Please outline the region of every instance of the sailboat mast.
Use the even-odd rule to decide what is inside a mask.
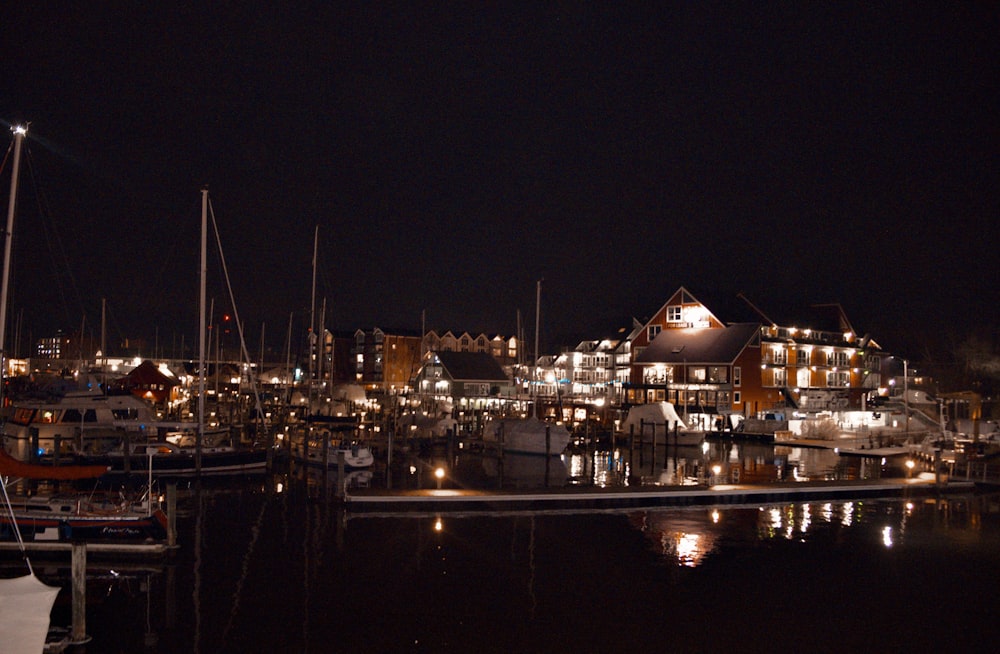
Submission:
[[[312,412],[316,346],[316,331],[315,327],[316,319],[315,307],[316,299],[316,284],[318,249],[318,224],[314,232],[314,248],[312,262],[312,279],[310,313],[309,335],[309,366],[308,389],[308,413]]]
[[[27,128],[23,126],[17,126],[12,129],[14,133],[14,154],[6,230],[4,234],[4,261],[2,275],[2,286],[0,286],[0,381],[7,366],[5,338],[8,300],[9,277],[13,231],[21,152],[23,140],[27,132]],[[0,382],[0,406],[3,401],[3,384]]]
[[[536,314],[535,319],[534,358],[532,372],[533,388],[537,386],[537,377],[539,350],[540,312],[541,288],[541,280],[536,282]],[[537,388],[534,391],[535,396],[532,404],[533,416],[538,418],[537,401]]]
[[[199,379],[198,406],[198,427],[196,435],[196,444],[195,461],[196,475],[201,473],[201,460],[205,423],[205,379],[206,369],[205,365],[206,333],[206,288],[207,266],[207,233],[208,191],[207,187],[202,189],[202,207],[200,245],[201,249],[199,274],[200,280],[199,311]]]

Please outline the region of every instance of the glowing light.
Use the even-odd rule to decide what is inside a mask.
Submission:
[[[441,519],[442,518],[437,518],[434,524],[434,530],[437,532],[441,532],[443,529],[443,523]]]
[[[882,531],[882,538],[884,546],[888,548],[893,546],[892,530],[892,526],[885,526]]]
[[[437,479],[443,479],[444,475],[445,475],[445,471],[442,467],[438,467],[437,469],[436,467],[434,474]]]
[[[716,524],[719,522],[720,518],[720,514],[718,510],[717,509],[713,509],[711,516],[712,522]]]
[[[691,534],[683,533],[678,535],[676,546],[677,557],[680,563],[688,567],[692,567],[696,565],[701,553],[699,547],[700,535],[696,534]]]
[[[15,135],[22,135],[20,136],[26,135],[27,131],[27,127],[22,125],[17,125],[12,128],[12,132],[13,131]]]

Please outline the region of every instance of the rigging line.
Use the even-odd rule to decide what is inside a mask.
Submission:
[[[269,426],[267,417],[263,410],[257,385],[257,375],[249,364],[252,360],[249,355],[246,344],[242,321],[239,315],[234,296],[222,247],[220,235],[211,200],[209,199],[208,206],[221,264],[238,333],[243,361],[247,362],[247,371],[251,389],[255,399],[255,407],[262,420],[265,434],[269,432]]]
[[[251,532],[251,541],[244,556],[241,569],[241,575],[237,582],[233,597],[233,604],[228,621],[223,631],[222,638],[222,642],[228,642],[228,637],[240,607],[240,601],[243,587],[249,572],[250,562],[263,526],[263,520],[269,501],[269,497],[262,498],[261,507]]]
[[[60,235],[60,231],[55,226],[47,196],[38,181],[33,160],[32,150],[29,143],[25,150],[25,158],[40,217],[40,223],[50,254],[61,263],[71,292],[76,302],[76,308],[85,315],[85,311],[81,295]],[[67,322],[71,322],[71,313],[61,275],[53,269],[54,281],[59,294]]]
[[[0,176],[3,172],[6,169],[7,163],[13,151],[15,141],[12,139],[5,153],[2,163],[0,163]]]
[[[30,574],[34,575],[30,560],[26,553],[26,549],[7,490],[7,477],[0,477],[0,485],[3,493],[5,506],[9,512],[13,529],[22,557],[26,563]]]

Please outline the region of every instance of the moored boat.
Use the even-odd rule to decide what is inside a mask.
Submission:
[[[15,521],[23,540],[67,542],[78,540],[110,542],[135,542],[160,541],[166,538],[167,522],[166,515],[161,509],[148,507],[148,497],[144,502],[134,503],[121,498],[116,501],[110,498],[71,495],[59,496],[40,496],[11,498],[12,517],[6,512],[0,514],[0,540],[13,540]]]
[[[563,425],[545,422],[535,417],[498,419],[488,424],[484,430],[484,441],[499,443],[505,452],[524,454],[558,456],[565,450],[571,439],[569,432]]]
[[[361,469],[371,467],[374,463],[374,455],[369,445],[358,436],[358,424],[356,419],[351,417],[312,416],[290,434],[290,454],[292,459],[302,464],[332,468],[339,467],[342,458],[345,469]]]
[[[704,439],[706,434],[705,430],[690,429],[676,411],[672,403],[666,402],[655,402],[657,403],[642,404],[631,407],[621,425],[621,430],[624,436],[636,436],[643,440],[649,438],[655,446],[659,439],[669,445],[699,445]]]

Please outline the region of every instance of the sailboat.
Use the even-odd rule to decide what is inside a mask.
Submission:
[[[44,648],[49,627],[50,614],[60,588],[46,585],[35,576],[20,536],[6,489],[6,479],[0,475],[0,481],[5,507],[8,511],[28,570],[26,575],[10,579],[0,579],[0,632],[4,638],[4,651],[14,654],[41,652]],[[14,153],[7,225],[5,236],[2,287],[0,291],[0,380],[2,380],[2,370],[6,368],[6,357],[4,331],[6,315],[11,243],[20,159],[23,140],[27,131],[25,126],[14,127]],[[0,400],[2,400],[2,384],[0,384]]]
[[[316,273],[318,250],[318,225],[314,234],[312,294],[310,314],[308,391],[307,412],[305,420],[294,428],[290,436],[290,457],[300,463],[327,468],[336,468],[342,464],[347,470],[368,468],[374,464],[374,455],[369,445],[359,436],[360,426],[355,416],[323,415],[316,407],[328,404],[322,401],[314,404],[315,378],[314,361],[320,361],[315,349],[325,347],[316,335],[325,333],[325,325],[321,324],[317,330],[315,325]],[[320,389],[332,390],[327,385],[321,384]]]
[[[537,416],[537,397],[532,384],[532,415],[524,418],[506,418],[490,421],[484,430],[484,440],[497,442],[501,444],[504,452],[549,456],[560,456],[570,442],[570,435],[566,427],[561,424],[542,421]],[[538,357],[541,284],[540,280],[536,286],[535,356]],[[536,374],[532,372],[532,383]]]

